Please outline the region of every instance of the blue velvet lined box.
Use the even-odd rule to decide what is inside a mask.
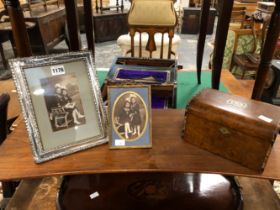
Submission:
[[[177,64],[175,60],[159,59],[136,58],[124,57],[117,57],[114,61],[111,67],[106,80],[108,85],[125,84],[147,84],[151,85],[152,89],[152,108],[160,108],[175,107],[176,95],[176,74]]]
[[[170,81],[170,72],[168,71],[163,71],[165,70],[160,71],[144,69],[125,69],[119,68],[121,69],[116,69],[114,77],[115,80],[119,81],[128,80],[132,80],[140,83],[151,84],[162,84]]]

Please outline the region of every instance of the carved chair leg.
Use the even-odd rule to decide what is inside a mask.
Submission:
[[[242,75],[241,79],[244,79],[245,73],[246,69],[245,71],[245,68],[242,67]]]
[[[233,58],[232,58],[229,69],[230,72],[232,72],[234,66],[236,65]]]
[[[130,48],[131,52],[131,57],[134,57],[134,51],[135,53],[134,48],[134,42],[135,30],[134,29],[130,29],[129,34],[130,32],[131,40],[131,50]]]

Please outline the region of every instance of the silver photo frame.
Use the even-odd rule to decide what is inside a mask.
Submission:
[[[36,163],[40,163],[46,161],[108,142],[107,133],[107,114],[102,99],[100,89],[95,70],[92,56],[90,52],[70,52],[72,53],[59,54],[44,56],[22,58],[9,60],[10,69],[11,68],[23,114],[29,138],[32,146],[33,156]]]

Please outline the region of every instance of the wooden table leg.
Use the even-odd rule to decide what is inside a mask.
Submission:
[[[99,7],[101,15],[103,12],[103,5],[102,0],[100,0],[100,7]]]
[[[81,48],[80,34],[79,27],[78,15],[77,8],[77,1],[75,0],[64,0],[66,12],[67,23],[69,38],[69,46],[71,51],[79,51]]]
[[[215,40],[215,44],[213,56],[212,83],[212,88],[217,89],[219,89],[220,78],[221,74],[223,59],[224,55],[224,51],[226,43],[229,26],[233,4],[233,0],[222,0],[224,1],[220,1],[220,6],[218,22],[216,32]]]
[[[197,49],[197,56],[196,60],[197,70],[197,78],[198,84],[201,84],[201,69],[202,65],[204,48],[206,35],[207,31],[208,20],[210,7],[210,0],[203,0],[202,4],[202,8],[200,16],[200,27],[198,40]]]
[[[93,28],[93,17],[92,8],[92,4],[91,0],[84,0],[84,12],[85,28],[87,40],[88,50],[91,50],[93,54],[93,57],[95,57],[94,41]]]
[[[98,5],[98,0],[95,1],[96,6],[95,9],[96,9],[96,13],[98,13],[98,8],[99,10]]]
[[[257,99],[258,101],[261,97],[265,83],[270,66],[271,60],[273,56],[278,38],[280,30],[280,0],[275,0],[276,6],[272,15],[267,33],[266,40],[265,40],[263,49],[261,54],[261,58],[258,70],[257,71],[255,84],[253,89],[252,98],[253,99]]]
[[[17,56],[22,57],[27,57],[32,55],[32,52],[26,27],[25,24],[24,18],[20,5],[19,0],[5,0],[5,4],[11,21],[13,36],[15,43],[17,52]]]

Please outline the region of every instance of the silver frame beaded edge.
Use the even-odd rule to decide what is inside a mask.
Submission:
[[[96,73],[92,55],[90,51],[85,51],[81,52],[73,52],[43,56],[28,57],[8,60],[11,69],[21,107],[29,138],[32,147],[33,157],[36,163],[44,162],[52,159],[70,154],[96,146],[108,142],[108,118],[102,98],[99,84]],[[98,118],[98,123],[101,135],[88,139],[80,140],[80,141],[60,146],[47,151],[44,151],[42,146],[41,137],[38,127],[37,121],[35,116],[34,107],[32,103],[27,81],[25,76],[24,69],[29,68],[44,66],[56,65],[76,61],[80,61],[82,60],[85,62],[93,99],[94,101]]]

